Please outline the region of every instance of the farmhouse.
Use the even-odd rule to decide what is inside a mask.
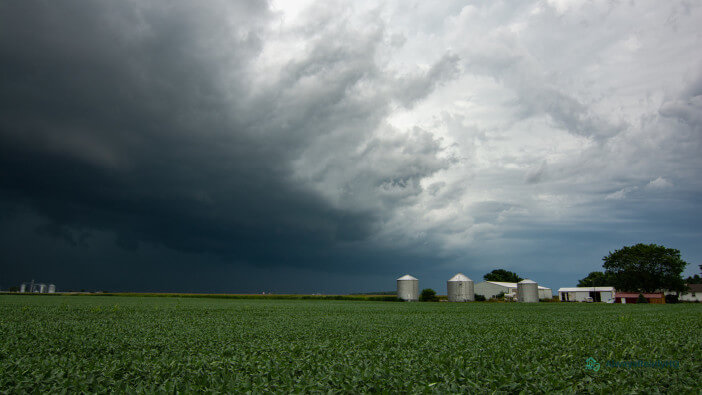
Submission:
[[[663,293],[641,293],[643,294],[635,293],[629,293],[619,292],[615,294],[615,303],[622,303],[624,304],[637,303],[639,295],[641,295],[648,300],[648,303],[661,304],[665,304],[665,298]]]
[[[687,284],[689,288],[689,292],[686,293],[680,296],[679,300],[681,301],[698,302],[702,302],[702,284]]]
[[[493,298],[502,292],[507,298],[515,298],[517,294],[517,283],[488,281],[483,281],[483,282],[475,284],[474,291],[475,295],[483,295],[487,299]],[[538,286],[539,299],[552,299],[552,290],[546,287]]]
[[[702,302],[702,284],[686,284],[690,290],[683,294],[679,295],[679,301],[692,302]],[[670,291],[666,291],[665,294],[668,295],[676,295],[678,292]]]
[[[604,302],[609,303],[613,302],[615,293],[614,287],[604,286],[598,287],[572,287],[560,288],[558,291],[559,300],[563,302]]]

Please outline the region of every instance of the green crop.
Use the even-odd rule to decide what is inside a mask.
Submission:
[[[0,393],[41,392],[180,392],[211,391],[236,393],[249,392],[398,392],[415,393],[500,392],[699,393],[702,380],[702,305],[651,305],[471,303],[402,303],[319,300],[270,300],[79,296],[0,296]],[[607,366],[606,361],[677,361],[678,367],[654,368],[627,368]],[[599,371],[585,368],[589,356],[599,361]]]

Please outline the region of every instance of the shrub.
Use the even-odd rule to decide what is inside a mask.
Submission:
[[[483,295],[479,294],[475,294],[475,301],[482,302],[482,301],[486,301],[486,297]]]
[[[419,300],[421,301],[428,302],[433,302],[438,301],[438,297],[436,296],[436,292],[432,289],[427,288],[422,290]]]
[[[665,295],[665,300],[666,304],[672,304],[679,303],[679,298],[677,294],[668,294],[670,295]]]
[[[644,294],[639,294],[637,301],[637,303],[648,303],[648,300],[642,295]]]

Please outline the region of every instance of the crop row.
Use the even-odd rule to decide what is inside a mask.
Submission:
[[[699,351],[702,347],[702,307],[695,305],[493,304],[392,303],[309,300],[261,300],[124,297],[0,297],[0,392],[152,392],[156,391],[297,392],[392,392],[427,393],[504,391],[509,392],[696,392],[702,379]],[[677,360],[677,369],[628,369],[605,366],[608,360]],[[587,369],[584,361],[591,356],[602,364],[598,371]]]

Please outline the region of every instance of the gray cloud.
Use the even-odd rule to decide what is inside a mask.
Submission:
[[[259,71],[256,66],[275,15],[261,3],[216,3],[195,7],[185,3],[174,3],[165,8],[149,3],[100,4],[23,2],[3,5],[1,41],[3,88],[0,99],[4,116],[1,122],[3,194],[49,220],[37,228],[41,235],[60,238],[73,245],[90,243],[90,233],[115,232],[118,246],[133,250],[146,242],[189,253],[214,253],[226,258],[257,264],[328,267],[330,258],[356,265],[354,257],[339,259],[344,243],[367,242],[383,212],[376,211],[419,192],[421,179],[447,165],[436,156],[442,150],[429,132],[418,130],[382,138],[374,135],[393,100],[406,100],[408,88],[416,101],[451,76],[455,59],[449,56],[438,61],[429,71],[407,79],[394,80],[374,61],[383,26],[359,37],[343,20],[321,19],[318,28],[297,31],[310,45],[309,51],[283,64],[280,73],[268,76],[269,84],[252,84]],[[342,191],[339,205],[327,200],[324,189],[315,188],[315,178]],[[314,174],[298,175],[296,165],[303,162],[314,167]]]
[[[681,92],[678,98],[669,100],[663,103],[659,111],[661,116],[677,120],[685,124],[698,133],[702,131],[702,75],[701,75]]]
[[[344,274],[375,287],[393,287],[380,279],[409,270],[436,280],[445,272],[462,271],[479,278],[482,271],[497,265],[566,285],[599,266],[599,255],[624,243],[655,239],[660,233],[677,235],[665,240],[699,258],[698,229],[689,221],[699,217],[700,124],[699,31],[700,7],[657,4],[531,2],[517,6],[494,3],[480,5],[403,3],[314,3],[297,10],[292,3],[224,2],[159,4],[152,2],[96,3],[0,2],[0,201],[0,257],[13,282],[42,271],[94,280],[109,272],[114,281],[108,286],[138,289],[150,280],[128,280],[141,270],[152,280],[172,268],[179,273],[163,277],[161,289],[227,289],[226,276],[242,276],[230,286],[255,291],[254,278],[279,270],[307,287],[306,275],[342,282]]]

